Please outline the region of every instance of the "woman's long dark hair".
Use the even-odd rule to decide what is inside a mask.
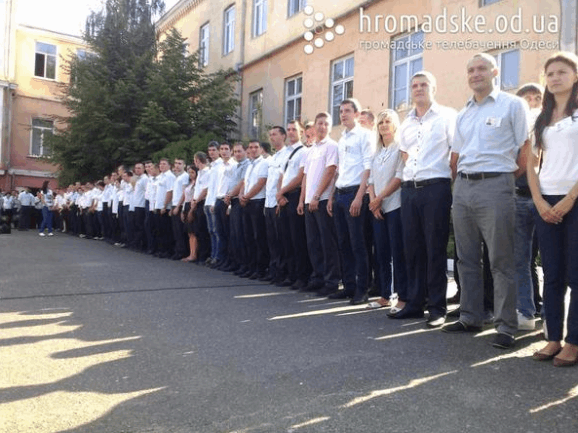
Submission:
[[[43,194],[46,194],[48,192],[48,188],[49,182],[48,180],[45,180],[43,183],[41,190],[42,190]]]
[[[539,149],[543,149],[543,133],[545,129],[550,123],[552,119],[553,111],[556,105],[554,96],[546,86],[542,106],[542,110],[535,122],[534,131],[536,139],[536,144]],[[567,52],[558,52],[551,56],[546,62],[544,68],[544,74],[551,63],[556,62],[561,62],[567,65],[576,73],[578,73],[578,59],[574,54]],[[573,112],[578,108],[578,82],[574,82],[570,97],[564,111],[565,116],[572,116]]]

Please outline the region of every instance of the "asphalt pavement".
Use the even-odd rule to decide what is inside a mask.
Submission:
[[[251,281],[192,264],[158,259],[96,241],[76,238],[63,234],[41,239],[34,231],[0,235],[0,433],[72,432],[76,433],[349,432],[505,433],[578,432],[578,367],[564,369],[531,360],[530,356],[542,343],[541,329],[518,334],[516,349],[503,351],[490,346],[495,331],[490,326],[479,335],[451,335],[425,328],[425,319],[397,321],[385,318],[386,309],[368,311],[362,306],[351,306],[345,301],[334,301]]]

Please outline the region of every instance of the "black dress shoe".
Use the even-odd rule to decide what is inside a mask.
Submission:
[[[306,287],[306,283],[300,280],[298,280],[289,288],[292,290],[300,290],[305,287]]]
[[[310,281],[308,285],[298,290],[301,292],[314,292],[319,290],[323,288],[324,286],[324,282],[322,281]]]
[[[275,284],[276,286],[281,287],[291,287],[294,283],[294,281],[293,281],[288,278],[287,278],[282,281]]]
[[[492,346],[497,348],[504,349],[509,349],[513,347],[515,343],[515,339],[512,335],[502,332],[498,332],[494,339],[492,343]]]
[[[387,317],[394,319],[411,319],[422,318],[424,317],[424,313],[422,310],[418,310],[410,309],[406,307],[403,308],[403,309],[397,312],[393,313],[387,313]]]
[[[476,333],[482,331],[482,327],[468,325],[460,321],[459,321],[446,325],[441,328],[442,331],[448,333]]]
[[[430,314],[426,322],[426,326],[429,328],[437,328],[443,326],[445,323],[446,317],[443,315],[435,315]]]
[[[350,304],[352,305],[356,305],[363,304],[368,302],[368,295],[362,295],[360,296],[355,296],[350,300]]]
[[[248,278],[254,274],[255,273],[249,270],[244,273],[240,275],[239,276],[239,277],[244,278]]]
[[[269,282],[273,280],[273,276],[266,274],[262,276],[257,280],[264,282]]]
[[[349,297],[345,290],[338,290],[328,296],[329,299],[345,299]]]
[[[335,287],[329,286],[324,286],[316,292],[317,296],[323,297],[328,296],[329,298],[332,294],[337,292],[337,290]]]
[[[248,277],[251,280],[259,280],[259,279],[264,277],[264,275],[260,274],[257,272],[254,273]]]

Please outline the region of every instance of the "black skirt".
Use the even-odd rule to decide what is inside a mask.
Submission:
[[[188,215],[190,208],[191,210],[191,206],[190,202],[185,203],[184,212],[184,230],[186,234],[194,233],[194,224],[193,222],[189,223],[187,220]]]

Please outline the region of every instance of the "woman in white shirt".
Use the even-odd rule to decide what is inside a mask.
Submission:
[[[533,359],[541,361],[553,360],[553,366],[569,366],[578,364],[578,208],[575,203],[578,196],[578,57],[570,53],[557,53],[548,59],[545,65],[546,88],[543,101],[543,110],[535,122],[536,154],[530,150],[528,157],[527,173],[528,181],[536,209],[536,225],[544,274],[544,327],[547,344],[533,355]],[[571,289],[569,310],[566,326],[567,332],[564,346],[562,346],[567,285]],[[542,161],[539,175],[535,170],[541,157]]]
[[[381,297],[377,301],[369,303],[368,308],[378,308],[390,306],[389,298],[392,294],[392,261],[393,263],[393,290],[398,294],[398,301],[394,309],[399,311],[404,307],[407,300],[407,278],[401,227],[401,203],[400,188],[402,176],[403,164],[397,138],[397,133],[400,123],[397,113],[393,110],[384,110],[377,117],[377,129],[376,150],[372,163],[369,185],[370,202],[369,209],[373,214],[373,229],[376,257],[376,278]]]
[[[187,166],[187,172],[189,176],[189,184],[184,188],[182,196],[177,207],[183,209],[181,213],[181,220],[184,224],[184,226],[189,238],[189,245],[190,251],[189,256],[182,258],[181,261],[188,262],[192,262],[197,260],[197,239],[193,230],[193,213],[191,212],[191,204],[193,199],[194,189],[197,177],[197,168],[193,165]]]

